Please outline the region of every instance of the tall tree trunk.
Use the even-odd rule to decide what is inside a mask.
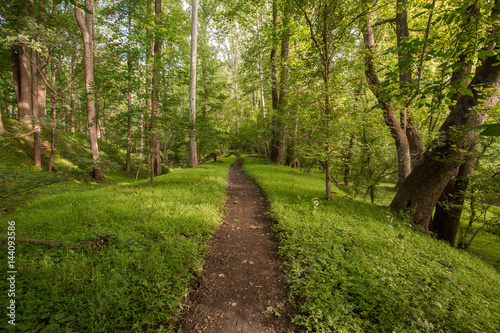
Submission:
[[[285,154],[286,150],[285,133],[285,121],[284,117],[287,113],[289,86],[288,88],[289,74],[289,64],[290,32],[289,21],[290,23],[290,4],[285,1],[282,19],[281,48],[281,60],[282,64],[281,73],[281,78],[279,86],[279,102],[278,111],[280,118],[279,123],[278,146],[279,144],[277,162],[283,166],[285,163]]]
[[[28,124],[32,121],[28,117],[32,115],[32,110],[31,103],[32,99],[31,90],[32,86],[31,81],[31,64],[29,58],[30,51],[26,42],[20,41],[15,41],[11,48],[12,54],[12,66],[14,85],[18,111],[18,121]],[[11,5],[16,8],[18,17],[22,19],[29,18],[30,14],[29,11],[30,6],[18,4]],[[31,1],[27,4],[32,4],[32,0]]]
[[[51,137],[50,150],[50,155],[47,170],[49,173],[52,172],[53,167],[53,163],[55,155],[55,144],[56,122],[56,107],[58,95],[52,90],[51,99],[51,132],[50,139]],[[52,86],[55,87],[56,85],[56,73],[57,67],[53,60],[51,63],[51,72]]]
[[[196,74],[197,56],[197,29],[198,17],[197,19],[198,4],[197,0],[192,0],[192,20],[191,43],[191,50],[190,73],[190,109],[189,114],[190,124],[189,147],[189,167],[193,168],[198,164],[197,161],[196,132],[196,82],[197,78]]]
[[[413,104],[411,100],[413,91],[412,82],[412,73],[411,68],[412,66],[411,53],[407,46],[407,40],[409,36],[409,31],[407,15],[407,0],[397,0],[396,5],[396,33],[398,49],[398,58],[399,84],[405,98],[403,102],[404,106],[400,112],[400,126],[404,131],[407,138],[410,151],[410,158],[411,166],[414,166],[420,160],[425,149],[419,132],[416,124],[409,113],[408,115],[410,105]]]
[[[70,130],[73,134],[75,131],[75,84],[73,81],[71,84],[70,105],[71,109],[70,122]],[[75,73],[75,59],[76,58],[72,57],[71,62],[71,77],[74,77]]]
[[[155,167],[153,151],[153,123],[150,113],[146,112],[145,114],[141,114],[141,151],[144,151],[144,144],[146,144],[146,148],[149,153],[149,161],[151,173],[150,180],[154,183],[155,171]],[[153,58],[153,50],[154,40],[150,36],[154,35],[149,27],[146,31],[147,38],[146,49],[146,59],[145,78],[146,82],[145,87],[147,96],[152,96],[152,76],[148,74],[153,71],[151,58]],[[153,0],[147,0],[146,11],[148,18],[151,13],[155,14],[152,10]],[[151,109],[151,98],[147,98],[145,102],[146,104],[146,109]],[[144,132],[144,126],[145,125],[146,129]]]
[[[374,63],[375,47],[375,43],[373,29],[368,18],[364,22],[364,26],[362,27],[366,53],[364,61],[365,69],[365,73],[370,89],[377,99],[377,100],[382,107],[384,120],[392,136],[395,141],[398,159],[398,171],[399,177],[398,182],[398,186],[404,181],[411,171],[411,161],[410,148],[405,129],[402,128],[398,121],[398,118],[393,107],[381,92],[381,83],[376,72]]]
[[[500,88],[500,66],[494,66],[500,59],[499,55],[488,57],[481,65],[477,66],[475,75],[468,87],[473,96],[465,95],[460,97],[455,105],[450,107],[450,113],[439,130],[439,138],[433,148],[426,151],[420,164],[416,166],[410,175],[401,185],[390,206],[396,210],[403,210],[409,208],[413,210],[413,221],[427,229],[430,225],[433,210],[438,200],[451,179],[455,176],[459,167],[465,159],[465,152],[477,138],[477,131],[471,131],[467,129],[483,124],[487,118],[486,109],[494,107],[500,98],[495,94],[486,95],[485,88],[491,88],[497,92]],[[496,50],[500,49],[497,45]]]
[[[32,94],[31,99],[31,113],[33,117],[32,121],[33,133],[33,161],[35,166],[41,167],[42,158],[41,147],[41,136],[40,138],[41,127],[39,114],[38,107],[39,96],[38,95],[38,85],[37,62],[37,52],[32,49],[30,54],[31,62],[31,90]],[[31,22],[35,24],[34,0],[30,0],[28,5]],[[35,41],[37,37],[32,35],[32,41]]]
[[[93,0],[85,0],[85,7],[88,11],[85,16],[85,20],[83,17],[82,10],[77,6],[74,7],[75,16],[81,31],[82,35],[84,50],[85,80],[87,103],[87,115],[88,129],[90,145],[90,149],[92,153],[92,158],[94,162],[92,176],[95,180],[104,180],[99,163],[99,151],[97,133],[97,124],[95,102],[93,88],[94,79],[93,64],[93,10]],[[81,4],[79,0],[77,0],[77,4]]]
[[[277,49],[278,27],[278,0],[273,0],[272,4],[273,34],[273,47],[271,51],[271,85],[272,107],[274,111],[272,118],[271,125],[272,126],[271,133],[272,138],[271,141],[271,145],[270,158],[272,162],[278,162],[279,158],[279,143],[280,141],[279,134],[281,126],[278,114],[279,102],[278,72],[277,59]]]
[[[331,124],[331,113],[329,95],[329,83],[330,75],[328,66],[325,66],[324,87],[324,91],[325,95],[324,100],[325,106],[326,128],[327,133],[326,138],[326,161],[325,165],[326,179],[326,197],[329,202],[331,199],[331,182],[332,178],[331,169],[331,164],[332,146],[330,134]]]
[[[12,46],[12,64],[14,84],[18,109],[18,119],[20,122],[29,123],[30,121],[27,117],[32,115],[31,100],[31,65],[28,56],[29,49],[25,43],[19,42]]]
[[[154,55],[154,60],[152,78],[152,88],[151,111],[152,144],[151,151],[151,168],[155,176],[158,176],[162,174],[161,165],[161,155],[159,135],[159,130],[157,126],[157,122],[159,117],[159,98],[161,75],[161,54],[163,41],[159,31],[155,32],[155,38],[153,51]],[[155,26],[160,27],[162,20],[161,16],[162,14],[162,0],[155,0]]]
[[[128,81],[127,104],[127,112],[128,110],[127,119],[127,141],[126,164],[126,172],[131,172],[131,162],[132,140],[132,88],[131,84],[132,74],[132,64],[131,45],[132,25],[131,2],[129,2],[128,13],[128,37],[127,60]]]
[[[37,55],[35,51],[32,51],[32,71],[33,75],[32,82],[32,109],[33,119],[34,157],[33,156],[34,165],[40,167],[42,166],[41,137],[41,127],[39,111],[38,104],[39,99],[38,92],[38,79],[36,69]]]
[[[261,49],[259,49],[258,52],[259,61],[258,62],[259,79],[260,83],[260,106],[262,107],[263,115],[264,119],[266,117],[265,104],[264,80],[264,77],[262,63],[262,56]],[[256,26],[257,24],[258,38],[260,44],[261,42],[261,37],[260,30],[261,22],[263,21],[263,17],[262,12],[257,11],[257,17]]]

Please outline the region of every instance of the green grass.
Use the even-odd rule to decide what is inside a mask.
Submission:
[[[38,244],[16,243],[16,255],[17,277],[16,281],[17,331],[69,332],[168,331],[174,317],[179,313],[181,300],[188,292],[188,282],[193,273],[201,270],[207,247],[207,240],[221,221],[221,214],[225,199],[228,168],[234,156],[221,163],[208,163],[193,169],[178,171],[156,178],[153,186],[146,180],[131,184],[110,186],[85,191],[65,193],[41,200],[0,220],[0,238],[6,238],[8,221],[16,221],[16,237],[75,243],[94,242],[98,235],[104,235],[110,242],[101,248],[58,246],[50,247]],[[5,269],[1,274],[1,288],[6,287]],[[0,247],[6,258],[7,246],[3,243]],[[0,306],[5,309],[7,300],[3,297]]]
[[[277,222],[275,227],[280,240],[280,251],[289,268],[287,278],[290,285],[291,298],[301,313],[294,318],[304,331],[323,332],[497,332],[500,325],[500,276],[494,268],[468,253],[454,249],[391,214],[384,206],[374,205],[347,197],[339,189],[331,202],[324,201],[324,181],[316,176],[301,173],[290,168],[273,165],[265,165],[256,159],[246,158],[244,166],[246,172],[257,181],[267,196],[270,203],[272,216]]]

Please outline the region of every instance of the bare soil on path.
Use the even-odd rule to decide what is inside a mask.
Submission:
[[[206,260],[203,276],[193,283],[194,289],[186,301],[187,309],[177,325],[178,332],[235,333],[258,332],[275,333],[298,332],[290,320],[292,310],[287,301],[288,297],[284,274],[281,269],[282,263],[277,254],[277,246],[272,237],[272,220],[266,215],[267,206],[262,194],[254,182],[247,177],[242,169],[243,160],[239,156],[229,171],[227,206],[228,210],[225,220],[211,240],[211,252]]]

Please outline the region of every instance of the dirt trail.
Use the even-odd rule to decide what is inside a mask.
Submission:
[[[226,223],[221,226],[211,240],[211,253],[206,260],[204,274],[186,302],[189,308],[178,324],[178,332],[228,333],[247,332],[297,332],[290,320],[290,307],[287,302],[288,295],[283,272],[279,269],[282,263],[276,254],[277,246],[270,236],[271,221],[265,214],[267,207],[262,194],[255,184],[244,174],[242,167],[243,161],[238,157],[229,172],[228,193]]]

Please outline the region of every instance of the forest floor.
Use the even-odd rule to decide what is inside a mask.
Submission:
[[[230,332],[292,332],[296,330],[290,319],[293,311],[287,300],[288,293],[282,268],[283,263],[277,255],[277,246],[273,238],[272,221],[267,215],[267,206],[262,193],[252,180],[248,178],[242,169],[243,160],[239,157],[229,170],[227,212],[224,223],[218,230],[210,242],[211,251],[206,260],[203,274],[198,280],[193,282],[193,290],[186,301],[187,309],[178,324],[178,332],[215,332],[219,333]]]

